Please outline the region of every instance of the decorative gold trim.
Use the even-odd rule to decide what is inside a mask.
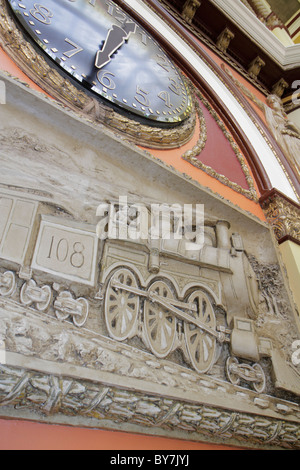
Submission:
[[[299,244],[300,244],[300,206],[287,198],[287,197],[277,191],[273,190],[261,199],[261,206],[266,216],[268,222],[272,227],[279,243],[283,243],[286,239],[290,239]]]
[[[0,0],[0,45],[20,69],[42,89],[55,99],[95,123],[104,124],[127,140],[144,147],[168,149],[177,148],[189,142],[195,130],[196,122],[196,114],[194,108],[189,118],[182,123],[174,127],[166,129],[161,127],[146,125],[122,115],[100,101],[86,93],[83,88],[75,86],[69,79],[64,77],[55,67],[50,65],[39,51],[26,39],[17,23],[10,13],[5,0]]]
[[[219,117],[217,113],[199,91],[194,86],[194,92],[198,99],[203,103],[222,131],[225,137],[229,142],[240,164],[250,190],[245,189],[225,176],[220,174],[210,166],[204,164],[198,157],[203,150],[207,141],[207,130],[204,115],[196,99],[195,105],[200,124],[200,129],[201,129],[198,141],[192,150],[187,151],[186,153],[182,155],[182,158],[190,163],[194,166],[202,170],[222,183],[239,193],[256,202],[258,201],[258,197],[254,182],[244,158],[232,136],[221,119]]]

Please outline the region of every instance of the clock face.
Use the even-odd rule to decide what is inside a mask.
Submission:
[[[138,24],[118,6],[110,0],[42,0],[41,4],[33,0],[8,0],[15,14],[32,38],[44,51],[47,55],[76,80],[88,89],[117,106],[153,122],[174,124],[183,121],[190,115],[192,108],[190,95],[181,75],[155,40]]]

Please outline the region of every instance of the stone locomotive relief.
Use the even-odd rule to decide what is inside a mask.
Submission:
[[[230,220],[224,220],[210,212],[203,214],[203,229],[182,237],[184,229],[176,215],[160,219],[162,232],[156,238],[156,222],[150,219],[151,205],[141,203],[150,196],[138,196],[141,185],[132,188],[131,176],[117,177],[108,160],[96,158],[95,152],[86,149],[81,160],[82,149],[70,159],[68,148],[45,143],[20,129],[0,132],[2,173],[0,193],[0,340],[5,347],[0,373],[0,415],[71,424],[74,415],[86,426],[122,428],[160,433],[167,430],[184,439],[224,438],[242,443],[247,439],[263,446],[299,447],[299,411],[300,376],[290,361],[292,342],[298,339],[292,310],[278,263],[259,263],[248,237],[232,229]],[[137,204],[129,204],[126,215],[118,202],[106,202],[129,188]],[[96,212],[103,193],[106,199]],[[53,163],[49,172],[49,157]]]
[[[144,389],[163,395],[167,385],[174,395],[187,392],[195,397],[207,397],[207,389],[215,405],[232,408],[232,395],[236,397],[245,413],[275,413],[278,417],[293,415],[297,422],[300,418],[298,399],[300,392],[300,375],[287,362],[285,351],[292,342],[290,306],[284,302],[283,282],[277,269],[259,265],[246,251],[241,236],[230,231],[230,222],[205,216],[203,230],[197,231],[188,239],[173,235],[182,233],[181,219],[162,217],[162,233],[170,230],[171,238],[150,237],[149,208],[143,205],[129,205],[125,216],[119,203],[103,203],[99,225],[81,224],[65,216],[59,217],[51,204],[40,203],[37,197],[20,195],[3,191],[0,198],[1,234],[1,248],[17,239],[18,257],[2,248],[0,270],[0,336],[6,347],[7,366],[3,365],[1,375],[4,381],[7,374],[20,377],[18,385],[14,378],[0,409],[18,401],[23,385],[28,392],[29,382],[13,368],[27,367],[41,373],[51,367],[53,378],[44,380],[56,381],[56,374],[75,376],[79,387],[81,376],[98,383],[101,379],[115,387],[119,382],[117,377],[122,377],[125,388]],[[30,387],[43,382],[43,378],[33,382],[30,378]],[[289,401],[284,400],[283,391],[289,391]],[[134,228],[138,226],[138,236],[133,236]],[[32,407],[32,400],[28,397],[28,408]],[[280,329],[282,337],[276,333]]]
[[[0,135],[0,416],[82,426],[115,429],[192,439],[255,445],[300,448],[299,370],[291,364],[291,346],[298,338],[295,315],[268,226],[203,188],[105,130],[101,132],[88,122],[81,120],[9,79],[7,83],[8,99]],[[194,230],[192,219],[190,234],[175,213],[169,218],[161,217],[162,233],[156,231],[157,225],[150,219],[151,205],[162,201],[199,202],[206,207],[200,231]],[[125,214],[116,198],[123,194],[136,204],[129,204]],[[35,114],[38,102],[39,120]]]

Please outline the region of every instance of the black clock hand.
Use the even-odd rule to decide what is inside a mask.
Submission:
[[[95,66],[100,69],[104,66],[111,61],[111,57],[125,42],[129,37],[131,33],[135,33],[137,25],[133,22],[129,22],[122,26],[113,25],[111,29],[108,32],[107,37],[103,46],[102,50],[98,50],[96,57]]]

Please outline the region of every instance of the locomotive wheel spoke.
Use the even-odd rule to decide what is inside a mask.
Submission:
[[[164,358],[172,351],[176,334],[176,318],[168,309],[162,306],[157,302],[146,299],[144,308],[145,326],[145,332],[150,348],[155,355],[160,358]],[[166,300],[173,300],[173,293],[167,284],[162,281],[156,281],[149,289],[150,293],[154,293]]]
[[[207,372],[210,368],[214,360],[216,347],[216,338],[205,331],[186,321],[184,325],[185,341],[190,361],[193,366],[198,372],[203,373]],[[196,291],[188,298],[187,302],[195,304],[197,307],[197,312],[191,315],[212,330],[216,330],[216,319],[212,305],[207,295],[201,291]]]
[[[105,297],[104,311],[106,324],[108,331],[111,337],[119,341],[122,341],[132,336],[137,324],[137,318],[139,311],[139,297],[136,295],[125,290],[126,286],[131,287],[137,287],[137,281],[133,273],[129,270],[125,268],[122,268],[116,272],[109,281]],[[123,285],[125,289],[113,287],[113,280]]]
[[[265,374],[262,368],[259,364],[254,364],[253,367],[257,380],[258,381],[255,381],[253,385],[255,390],[259,393],[263,393],[265,391],[266,385],[266,379]]]
[[[239,362],[238,362],[237,358],[233,357],[229,357],[227,360],[226,365],[226,374],[229,381],[234,385],[239,385],[240,383],[240,376],[239,376],[237,371],[238,371]]]

